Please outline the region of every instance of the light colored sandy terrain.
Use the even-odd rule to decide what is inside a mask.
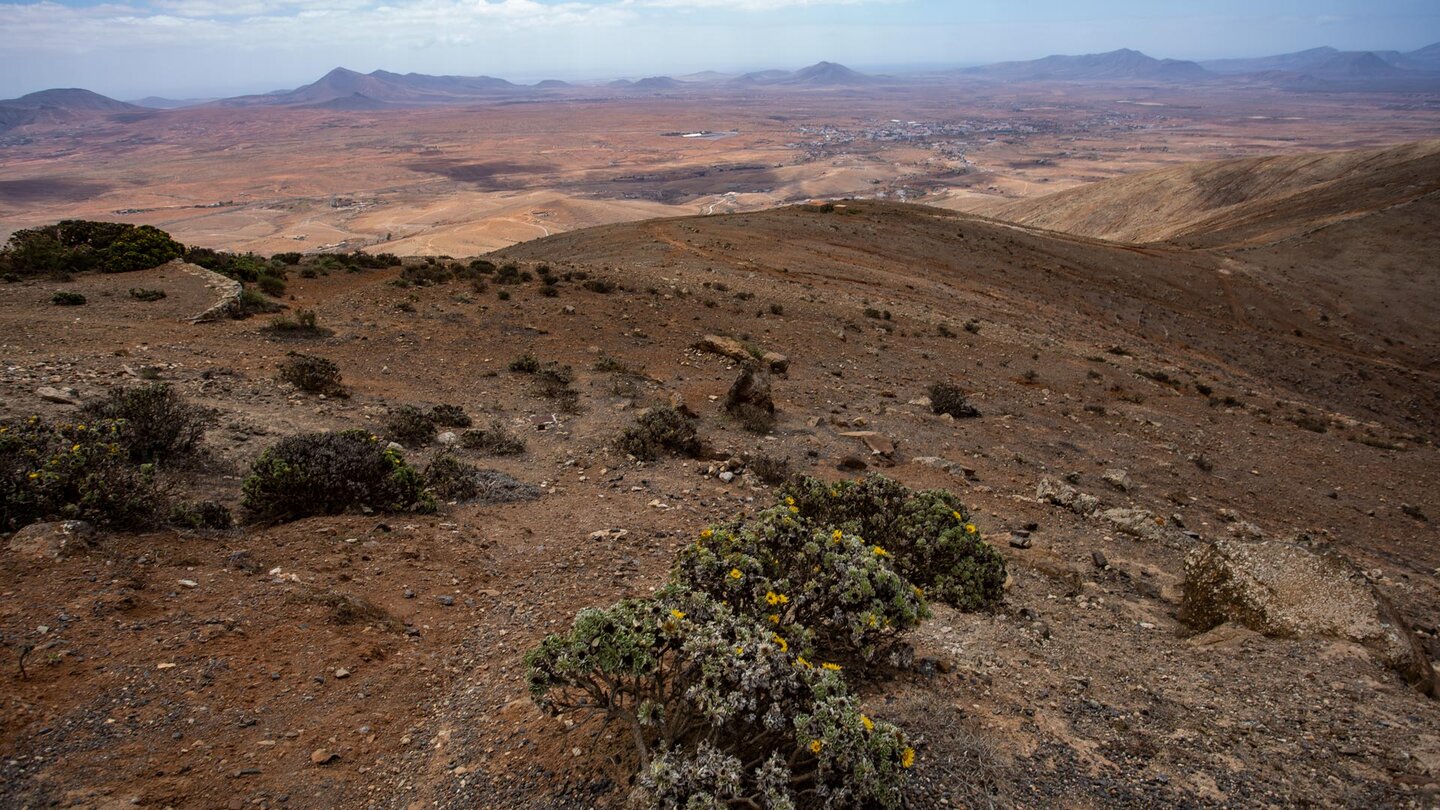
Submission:
[[[1421,99],[1355,94],[1285,94],[1259,89],[1226,91],[1150,87],[1012,86],[940,81],[864,89],[778,90],[747,94],[717,89],[662,96],[604,97],[598,90],[539,102],[378,111],[195,108],[17,129],[0,136],[0,233],[70,217],[113,219],[162,226],[185,242],[207,247],[265,253],[363,247],[399,253],[463,255],[587,226],[660,216],[758,210],[788,201],[849,196],[915,200],[952,209],[991,213],[1011,202],[1129,173],[1199,160],[1361,147],[1434,137],[1440,130],[1440,108]],[[681,138],[664,134],[700,130],[737,133],[714,138]]]

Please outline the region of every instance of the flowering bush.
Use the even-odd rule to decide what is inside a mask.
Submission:
[[[429,511],[435,508],[434,498],[427,491],[422,476],[405,462],[399,452],[387,448],[376,436],[357,430],[337,432],[308,433],[287,437],[261,454],[242,486],[242,507],[262,518],[279,519],[339,513],[351,508],[364,507],[390,511]]]
[[[594,711],[626,727],[641,768],[631,805],[646,808],[683,808],[749,806],[766,808],[900,806],[902,777],[915,758],[897,727],[864,717],[837,670],[816,666],[790,648],[782,635],[702,594],[672,585],[650,599],[625,600],[607,609],[582,610],[569,633],[549,636],[525,657],[530,693],[540,706],[551,711]]]
[[[101,525],[127,528],[140,526],[153,516],[157,497],[152,468],[147,464],[137,464],[132,461],[122,434],[128,424],[118,420],[101,420],[92,422],[49,424],[35,416],[26,420],[0,422],[0,530],[10,531],[45,518],[81,519]]]
[[[856,656],[870,662],[891,649],[901,633],[918,625],[929,614],[921,592],[894,570],[892,552],[839,529],[828,529],[800,518],[792,502],[767,511],[748,524],[705,529],[695,543],[681,552],[672,578],[772,627],[792,638],[807,655],[847,660]]]
[[[808,523],[841,530],[887,549],[893,556],[895,569],[917,586],[924,589],[928,597],[965,611],[988,610],[1001,600],[1006,575],[1003,557],[981,538],[959,498],[944,490],[915,491],[877,474],[855,482],[847,481],[832,484],[810,477],[795,478],[782,489],[782,497],[793,500],[797,516]]]

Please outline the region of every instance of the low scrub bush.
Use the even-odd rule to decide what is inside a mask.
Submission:
[[[775,486],[785,483],[794,475],[794,470],[789,458],[758,453],[750,457],[746,465],[749,472],[766,484]]]
[[[462,406],[450,404],[440,404],[432,407],[429,413],[429,418],[432,423],[437,426],[461,428],[466,428],[472,426],[472,420],[465,412]]]
[[[845,481],[831,484],[808,476],[794,479],[781,490],[796,517],[807,523],[841,530],[887,550],[897,571],[923,590],[927,597],[966,611],[989,610],[1001,600],[1006,575],[1003,557],[983,539],[958,498],[946,490],[915,491],[890,479],[875,474],[857,482]]]
[[[634,423],[623,431],[616,442],[616,449],[643,461],[655,460],[664,452],[693,457],[699,454],[702,445],[695,426],[673,407],[657,407],[649,410],[639,416]]]
[[[480,469],[461,460],[450,453],[438,454],[425,471],[425,479],[435,495],[443,500],[460,502],[479,501],[486,503],[502,503],[538,499],[541,491],[535,486],[523,483],[500,471]]]
[[[334,362],[322,357],[307,355],[295,352],[289,352],[279,368],[277,375],[281,381],[289,383],[304,392],[334,397],[348,397],[349,393],[342,383],[342,377],[338,367]]]
[[[192,455],[196,453],[207,429],[216,418],[211,411],[188,402],[166,383],[154,383],[144,386],[111,388],[105,398],[87,404],[81,412],[89,419],[123,423],[123,429],[117,432],[117,440],[130,459],[138,464],[169,461]]]
[[[88,420],[76,423],[50,424],[35,416],[25,420],[0,422],[0,529],[11,531],[37,521],[52,518],[85,520],[99,525],[121,528],[140,528],[153,518],[158,495],[151,466],[133,463],[123,434],[129,425],[119,420]]]
[[[57,291],[52,295],[51,304],[58,306],[80,306],[87,304],[87,298],[82,294],[69,291]]]
[[[166,298],[167,294],[164,290],[140,288],[132,288],[127,292],[131,298],[144,302],[153,302]]]
[[[234,523],[231,511],[222,504],[207,500],[190,503],[182,503],[173,507],[166,522],[173,528],[194,531],[202,531],[206,530],[221,531],[231,529]]]
[[[522,455],[526,450],[526,445],[523,439],[515,436],[500,422],[496,420],[491,422],[488,428],[468,430],[462,433],[459,438],[462,448],[496,456]]]
[[[288,337],[318,337],[330,335],[331,331],[318,325],[318,317],[314,310],[306,309],[299,309],[294,313],[293,317],[281,315],[273,318],[263,330],[272,334]]]
[[[968,403],[964,391],[958,386],[949,383],[937,382],[931,386],[929,390],[932,412],[936,414],[948,414],[955,418],[972,418],[980,416],[980,412],[972,405]]]
[[[650,599],[625,600],[610,608],[581,610],[570,632],[550,636],[525,657],[531,698],[551,712],[599,712],[625,732],[640,770],[629,800],[633,808],[691,808],[900,807],[904,777],[916,757],[898,727],[866,717],[838,671],[803,659],[773,630],[698,593],[671,586]]]
[[[260,455],[242,486],[244,509],[263,519],[291,519],[313,515],[334,514],[361,507],[384,511],[432,511],[436,504],[426,489],[422,476],[405,462],[401,453],[387,448],[376,436],[357,430],[310,433],[287,437]]]
[[[411,448],[423,447],[430,444],[437,436],[436,426],[428,414],[413,406],[405,405],[390,411],[383,425],[383,435],[389,440]]]
[[[509,363],[508,368],[511,372],[530,374],[536,373],[541,367],[540,361],[532,355],[527,354],[519,357],[513,360]]]

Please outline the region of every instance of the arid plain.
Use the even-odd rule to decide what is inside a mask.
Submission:
[[[1432,93],[1295,93],[1264,87],[1145,84],[1001,84],[950,77],[854,87],[776,88],[742,91],[720,85],[652,95],[581,87],[563,95],[458,106],[369,110],[205,107],[131,113],[0,134],[0,233],[74,216],[157,225],[184,242],[217,249],[261,252],[368,247],[404,255],[468,255],[586,226],[654,217],[757,210],[812,198],[879,197],[984,213],[1006,203],[1121,174],[1198,160],[1364,147],[1430,138],[1440,127],[1440,104]]]

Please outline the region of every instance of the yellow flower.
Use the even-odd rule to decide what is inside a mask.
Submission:
[[[709,527],[700,532],[700,537],[708,539],[713,535],[713,531]]]
[[[826,662],[821,665],[823,669],[830,671],[839,671],[842,669],[841,665],[829,662]]]
[[[813,739],[809,746],[810,751],[815,754],[819,754],[823,747],[823,742],[818,739]]]
[[[796,502],[794,498],[790,496],[786,496],[785,503],[789,506],[795,506]]]
[[[730,579],[738,580],[742,578],[743,576],[742,572],[737,568],[732,568],[728,575]]]
[[[77,431],[85,431],[87,427],[83,424],[81,424],[76,426]]]
[[[770,614],[768,617],[772,624],[779,624],[781,617],[777,612],[776,614]]]
[[[736,646],[735,649],[735,654],[738,656],[743,656],[744,652],[744,646]]]
[[[789,511],[793,514],[798,514],[799,510],[797,506],[792,505],[788,507]]]
[[[783,638],[777,634],[772,636],[772,640],[780,647],[781,652],[788,652],[788,644],[784,638]]]
[[[973,534],[977,532],[977,529],[974,524],[966,524],[965,531],[970,534]]]
[[[686,614],[678,609],[671,609],[670,614],[673,618],[677,620],[681,620],[685,618]]]
[[[873,553],[878,556],[885,557],[890,555],[885,549],[877,545],[872,548]]]
[[[874,731],[874,723],[867,715],[862,714],[860,720],[867,732]]]
[[[841,542],[843,538],[843,531],[837,529],[832,532],[832,541],[837,544]]]
[[[813,668],[813,664],[812,664],[802,656],[797,656],[796,663],[797,666],[802,666],[808,668]]]
[[[878,622],[877,617],[873,614],[867,614],[867,623],[869,627],[874,628],[878,626]]]
[[[902,753],[901,765],[905,768],[911,768],[915,761],[915,752],[913,748],[907,747]]]
[[[789,602],[788,596],[771,591],[766,594],[766,602],[772,606],[786,604]]]
[[[72,447],[71,453],[79,452],[81,448],[81,444],[75,443]]]
[[[36,472],[32,472],[28,474],[28,478],[32,480],[36,479],[40,477],[40,473]]]
[[[919,598],[924,598],[925,594],[923,588],[916,586],[912,586],[915,594]]]
[[[958,521],[963,521],[964,517],[957,511],[952,511],[952,516]]]

